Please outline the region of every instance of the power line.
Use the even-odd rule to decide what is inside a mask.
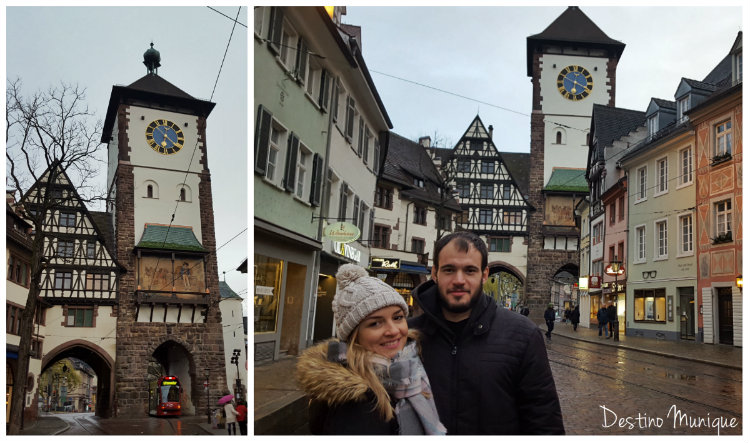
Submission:
[[[244,24],[235,19],[233,19],[220,11],[219,11],[216,9],[209,6],[207,6],[207,8],[231,20],[236,24],[238,24],[246,28],[247,28],[247,25]]]
[[[227,44],[224,55],[221,62],[209,101],[211,101],[215,92],[228,51],[237,22],[236,19],[240,14],[242,6],[238,8],[237,16],[234,21]],[[199,137],[196,137],[196,141],[192,152],[190,161],[185,171],[185,177],[182,184],[185,187],[199,142]],[[180,200],[178,200],[172,213],[168,227],[162,244],[162,248],[165,245],[180,202]],[[161,258],[160,256],[158,259],[151,278],[151,282],[153,283],[155,274],[158,268],[158,265]],[[150,284],[149,291],[151,288]]]

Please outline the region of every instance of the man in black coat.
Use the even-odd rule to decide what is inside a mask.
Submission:
[[[617,309],[613,302],[608,306],[607,311],[607,313],[610,333],[610,337],[613,336],[614,332],[615,323],[614,322],[618,320],[617,315]]]
[[[416,288],[414,295],[424,314],[409,321],[409,326],[420,330],[423,363],[431,383],[438,413],[449,434],[514,434],[564,434],[561,410],[541,331],[531,320],[510,310],[503,309],[490,297],[482,293],[482,286],[488,276],[487,249],[481,238],[469,232],[462,231],[443,237],[436,245],[432,279]]]

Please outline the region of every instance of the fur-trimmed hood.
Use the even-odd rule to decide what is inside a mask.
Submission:
[[[324,402],[331,406],[338,405],[354,401],[361,401],[367,399],[367,393],[372,390],[367,380],[347,367],[338,362],[330,361],[328,357],[328,351],[329,343],[336,340],[332,339],[317,344],[303,351],[297,362],[296,377],[299,385],[312,399]],[[418,340],[418,332],[410,330],[408,334],[408,340]]]

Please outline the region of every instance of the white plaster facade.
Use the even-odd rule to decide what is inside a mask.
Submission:
[[[608,60],[603,50],[602,57],[577,56],[573,54],[544,54],[541,58],[541,75],[540,82],[542,102],[545,118],[544,183],[546,184],[551,176],[553,167],[582,168],[586,166],[588,152],[587,137],[590,127],[590,119],[594,103],[609,104],[611,92],[607,82],[607,66]],[[570,65],[577,65],[586,69],[594,79],[590,96],[574,102],[563,97],[558,90],[557,77],[561,70]],[[563,131],[563,144],[556,144],[556,133],[559,129]]]
[[[199,242],[203,243],[200,219],[200,207],[198,199],[199,173],[203,171],[202,144],[197,141],[197,128],[198,120],[197,116],[135,106],[131,106],[129,112],[129,132],[137,139],[129,141],[131,149],[130,162],[133,167],[134,191],[134,222],[136,243],[141,239],[146,222],[177,226],[190,226]],[[185,139],[182,149],[176,153],[167,155],[156,152],[146,143],[146,127],[155,119],[165,119],[175,123],[181,128]],[[109,155],[108,182],[112,186],[117,164],[117,143],[109,143]],[[180,201],[180,188],[186,187],[185,201]],[[153,187],[153,197],[147,197],[147,187],[150,183]],[[116,141],[118,122],[114,124],[112,137]],[[174,211],[175,219],[170,220]],[[114,195],[113,189],[109,191]]]
[[[244,386],[247,384],[247,356],[243,323],[243,311],[242,306],[243,300],[238,298],[222,298],[219,305],[222,316],[222,321],[227,387],[230,392],[234,392],[237,378],[241,379]],[[238,365],[232,364],[231,361],[234,349],[241,349]]]

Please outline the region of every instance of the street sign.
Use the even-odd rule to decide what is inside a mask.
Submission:
[[[346,243],[352,242],[359,238],[360,234],[360,231],[358,227],[348,222],[336,222],[329,225],[324,229],[323,235],[335,242]]]

